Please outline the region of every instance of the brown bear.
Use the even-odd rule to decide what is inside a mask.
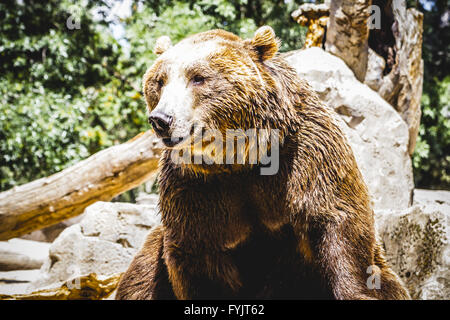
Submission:
[[[382,247],[375,237],[374,218],[367,189],[349,145],[333,118],[333,111],[324,106],[306,82],[298,77],[295,70],[278,54],[279,42],[270,26],[258,28],[252,39],[244,40],[234,34],[221,30],[214,30],[193,35],[172,46],[167,37],[158,40],[155,50],[160,55],[144,77],[143,89],[153,128],[167,146],[161,159],[159,207],[163,224],[151,232],[142,248],[120,280],[116,299],[215,299],[220,298],[303,299],[409,299],[408,293],[385,261]],[[246,139],[243,147],[212,153],[213,159],[235,159],[240,150],[243,156],[240,163],[175,161],[173,155],[181,150],[192,151],[193,137],[210,128],[225,134],[227,130],[265,129],[267,134],[257,138],[259,151],[277,155],[276,173],[262,174],[262,169],[270,165],[261,158],[251,162],[250,150],[255,146]],[[202,143],[189,157],[204,153],[209,143]],[[267,140],[271,132],[277,132],[278,140]]]

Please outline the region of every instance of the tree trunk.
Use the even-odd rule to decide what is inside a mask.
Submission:
[[[381,6],[381,29],[371,29],[369,39],[369,60],[365,83],[377,92],[397,110],[409,127],[409,142],[408,151],[411,156],[414,151],[419,130],[421,114],[420,103],[422,94],[423,76],[422,43],[423,23],[423,14],[413,8],[407,9],[405,0],[374,0],[374,4]]]
[[[368,22],[370,15],[371,0],[333,0],[330,6],[330,16],[327,29],[326,41],[325,46],[326,50],[342,59],[353,72],[358,80],[364,81],[367,68],[368,54],[368,43],[369,31]]]
[[[39,179],[24,185],[0,193],[0,240],[8,240],[59,222],[82,213],[86,207],[97,201],[108,201],[116,196],[145,182],[157,169],[161,147],[152,131],[148,131],[137,136],[126,143],[112,147],[97,153],[73,166],[51,176]]]

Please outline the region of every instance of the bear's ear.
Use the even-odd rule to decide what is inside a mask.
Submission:
[[[163,53],[168,49],[171,47],[171,41],[169,37],[167,36],[160,36],[156,41],[153,52],[158,55],[162,54]]]
[[[246,40],[246,43],[250,44],[257,53],[262,61],[272,58],[276,54],[278,50],[280,45],[280,41],[276,36],[274,30],[269,26],[263,26],[256,30],[254,37],[251,39]]]

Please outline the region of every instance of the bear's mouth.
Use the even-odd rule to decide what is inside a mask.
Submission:
[[[164,145],[171,148],[177,145],[181,142],[186,140],[194,134],[195,129],[195,125],[192,125],[190,130],[189,134],[183,137],[166,137],[162,138],[162,143],[163,141]]]
[[[165,146],[169,147],[173,147],[183,140],[184,140],[184,138],[178,137],[176,138],[163,138],[162,140]]]

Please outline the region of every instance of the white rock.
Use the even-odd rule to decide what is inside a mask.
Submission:
[[[414,204],[426,204],[427,206],[438,205],[436,206],[443,205],[450,206],[450,191],[436,190],[415,189],[414,192]]]
[[[82,221],[65,229],[53,243],[50,248],[49,255],[41,269],[40,278],[31,284],[29,291],[45,288],[53,287],[57,284],[80,275],[95,273],[99,276],[107,276],[125,271],[135,254],[142,244],[150,230],[160,222],[155,205],[138,205],[127,203],[116,203],[98,202],[86,208]]]
[[[159,196],[158,194],[151,194],[143,192],[140,192],[136,198],[136,204],[149,205],[153,205],[157,206],[158,202]]]
[[[385,59],[376,53],[376,52],[369,48],[368,53],[368,58],[369,62],[364,82],[366,84],[373,90],[378,91],[383,83],[383,72],[385,68],[386,64]]]
[[[325,104],[334,109],[341,117],[336,117],[351,145],[360,169],[371,194],[375,210],[407,208],[411,202],[413,187],[413,181],[411,161],[407,151],[409,136],[407,126],[400,116],[389,104],[370,88],[357,80],[352,72],[342,60],[317,47],[298,51],[290,55],[286,59],[297,71],[302,78],[306,79]]]
[[[0,241],[0,271],[19,270],[39,269],[48,255],[50,244],[48,243],[34,241],[21,239],[11,239],[7,241]]]
[[[40,230],[36,230],[28,234],[21,236],[22,239],[32,240],[36,241],[45,242],[53,242],[62,231],[66,228],[76,223],[80,222],[84,215],[79,215],[74,217],[73,217],[63,221]]]
[[[395,271],[403,280],[414,299],[450,299],[450,247],[449,243],[450,235],[450,191],[415,190],[414,206],[406,210],[382,212],[378,212],[375,219],[378,232],[386,249],[386,257]]]
[[[20,294],[26,291],[30,283],[38,278],[40,272],[38,268],[33,270],[20,270],[12,271],[0,272],[0,295],[3,294],[11,295],[12,294]]]

